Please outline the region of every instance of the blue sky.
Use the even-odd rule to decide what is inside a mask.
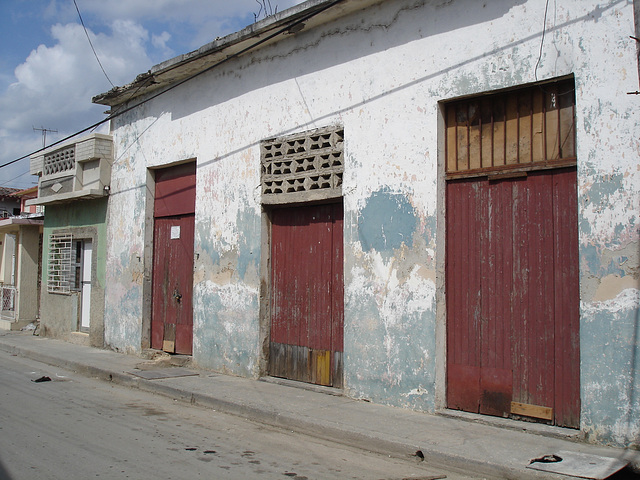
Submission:
[[[103,119],[106,107],[92,104],[91,97],[111,89],[111,85],[103,73],[92,51],[72,0],[0,0],[0,166],[42,147],[42,134],[33,128],[45,128],[59,131],[47,134],[47,144],[74,133]],[[194,50],[218,37],[232,33],[254,22],[257,15],[264,18],[263,0],[138,0],[76,0],[93,45],[108,76],[114,85],[125,85],[152,66],[175,56]],[[0,168],[0,186],[26,188],[36,184],[37,178],[28,174],[29,160],[25,159],[11,166]],[[303,0],[269,0],[265,0],[268,11],[282,11]]]

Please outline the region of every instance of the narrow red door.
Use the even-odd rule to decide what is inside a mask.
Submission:
[[[194,221],[194,215],[185,216],[160,218],[155,220],[153,284],[154,288],[152,319],[152,348],[161,349],[171,353],[192,354],[193,305],[192,307]]]
[[[192,354],[193,331],[193,308],[192,301],[193,277],[195,186],[195,163],[160,170],[156,174],[156,192],[154,214],[154,240],[152,289],[151,347],[169,352],[188,355]]]
[[[576,169],[561,169],[548,172],[530,172],[526,178],[493,182],[483,179],[452,181],[447,184],[447,230],[446,273],[447,317],[447,399],[449,408],[500,416],[523,414],[551,420],[557,425],[579,427],[579,340],[578,321],[579,311]]]
[[[272,213],[272,273],[270,367],[271,375],[305,382],[338,387],[342,386],[343,321],[343,211],[342,204],[322,205],[276,209]]]

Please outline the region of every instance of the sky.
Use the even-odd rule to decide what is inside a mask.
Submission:
[[[121,86],[130,83],[138,74],[148,71],[152,66],[174,57],[194,50],[220,37],[237,31],[274,12],[279,12],[302,2],[302,0],[75,0],[32,0],[0,0],[0,166],[41,149],[43,145],[43,133],[40,129],[57,130],[46,132],[46,146],[105,119],[106,106],[91,104],[92,97],[110,90],[112,85]],[[37,184],[37,177],[29,174],[29,157],[9,166],[0,167],[0,187],[28,188]],[[95,130],[106,134],[107,123]],[[76,3],[86,28],[85,32],[76,9]],[[87,34],[90,38],[100,63],[93,52]]]

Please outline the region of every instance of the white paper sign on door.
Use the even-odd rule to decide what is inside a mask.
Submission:
[[[180,237],[180,227],[179,225],[177,226],[171,226],[170,237],[172,240],[175,239],[179,239]]]

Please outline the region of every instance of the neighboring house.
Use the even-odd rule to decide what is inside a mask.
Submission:
[[[21,189],[14,188],[0,187],[0,218],[6,218],[10,216],[19,215],[20,213],[20,198],[15,195]]]
[[[46,215],[44,220],[40,334],[47,336],[99,347],[104,347],[104,332],[103,323],[104,301],[107,204],[112,160],[112,141],[109,135],[93,134],[86,137],[53,147],[31,157],[31,173],[39,175],[37,198],[27,201],[27,206],[46,206]]]
[[[44,214],[44,206],[40,205],[27,205],[26,203],[31,200],[37,198],[38,192],[38,188],[39,187],[35,186],[30,188],[18,191],[14,194],[20,198],[20,211],[21,215],[28,214]]]
[[[11,330],[17,330],[38,319],[40,295],[39,282],[39,274],[41,270],[41,241],[43,221],[41,213],[28,211],[31,209],[24,207],[24,202],[33,196],[33,189],[20,190],[16,189],[2,189],[11,191],[10,195],[6,195],[12,200],[3,203],[14,212],[9,216],[0,219],[0,298],[2,302],[0,312],[0,329]]]
[[[523,418],[580,429],[590,441],[625,445],[640,438],[638,196],[640,192],[638,98],[627,94],[639,85],[634,7],[630,2],[590,0],[505,0],[488,2],[392,0],[311,0],[151,69],[129,84],[94,98],[94,102],[112,107],[111,131],[115,150],[109,203],[105,305],[105,345],[133,354],[149,347],[189,355],[200,366],[245,377],[274,376],[342,388],[347,396],[428,412],[446,408],[502,417]]]

